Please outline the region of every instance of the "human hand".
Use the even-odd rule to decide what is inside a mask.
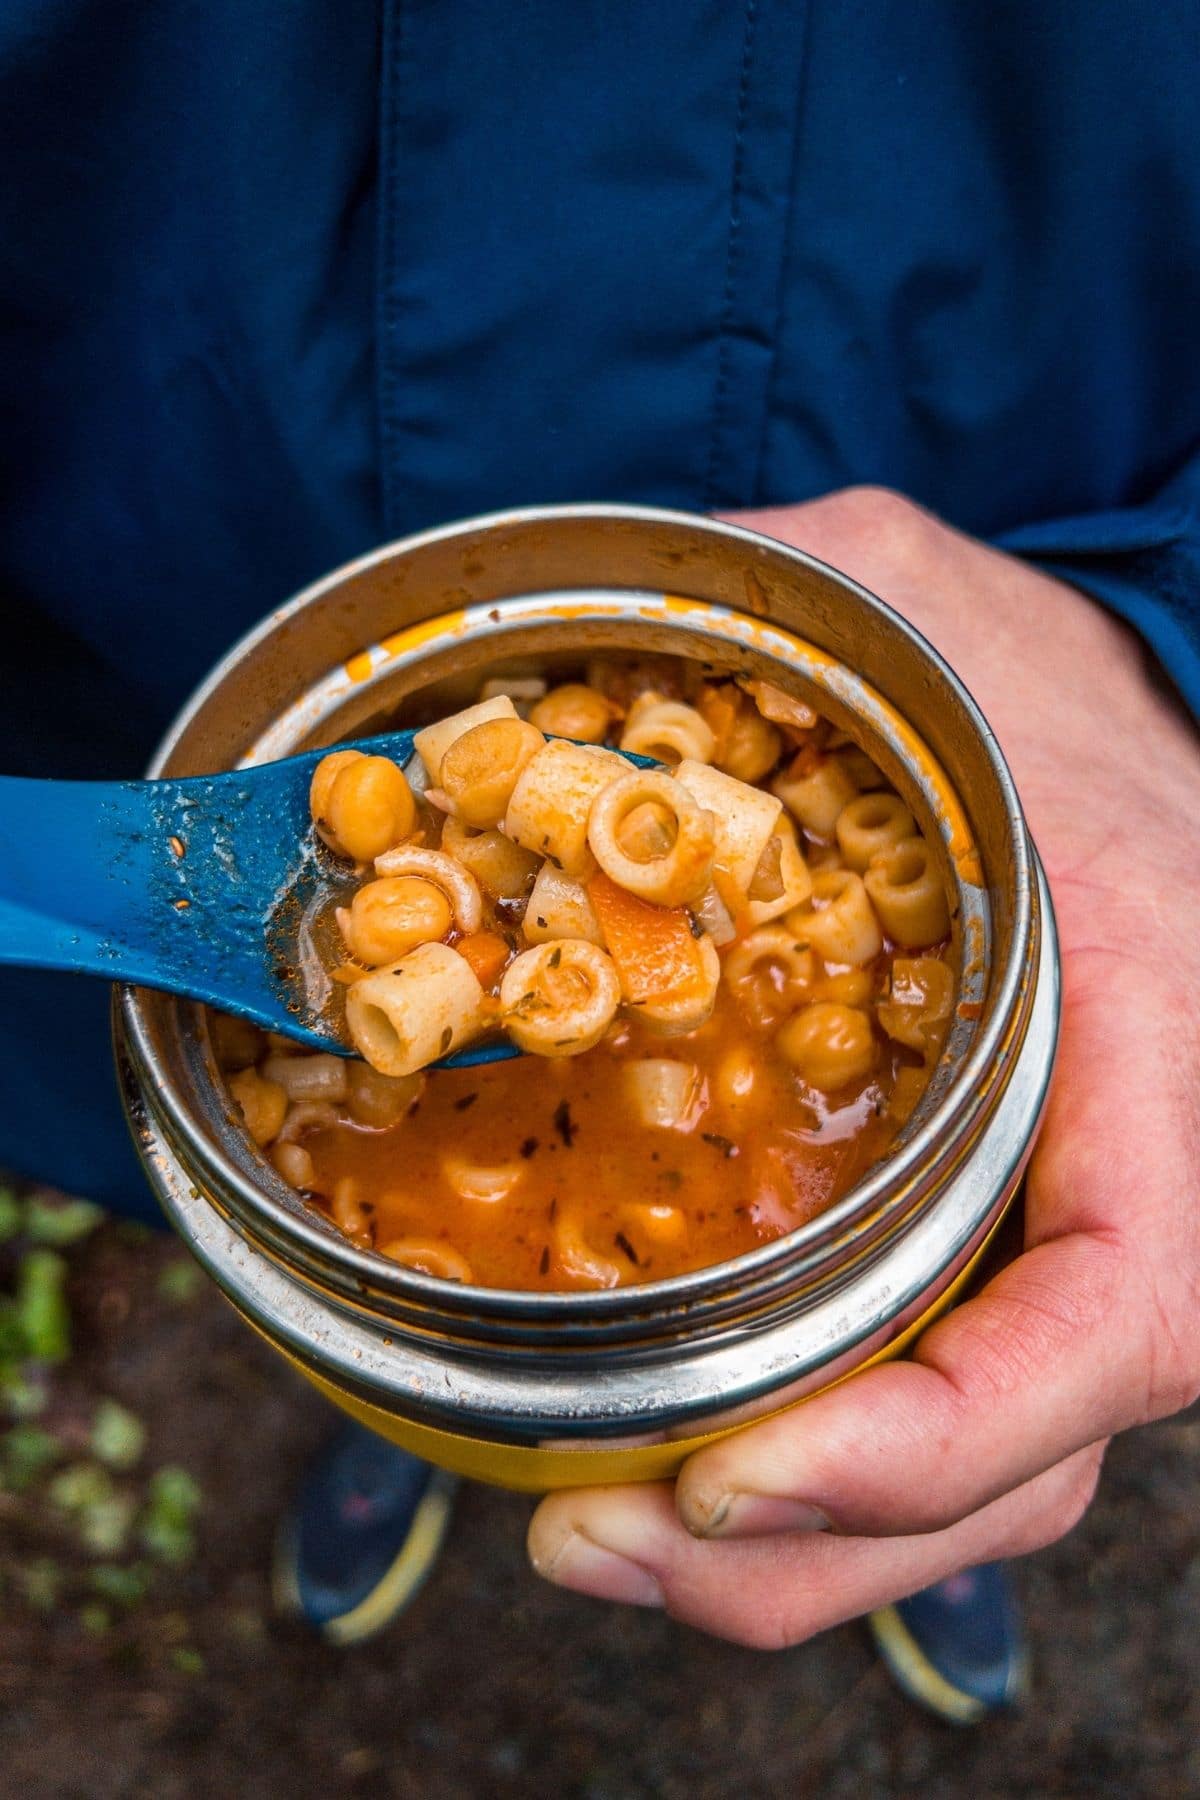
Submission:
[[[1063,1014],[1059,1060],[1043,1129],[1027,1173],[1024,1254],[922,1336],[910,1360],[881,1366],[692,1455],[675,1483],[555,1493],[533,1515],[528,1546],[535,1569],[558,1584],[600,1597],[663,1606],[677,1618],[721,1636],[760,1647],[782,1647],[918,1589],[964,1566],[1035,1550],[1071,1530],[1091,1500],[1108,1436],[1189,1405],[1200,1393],[1200,973],[1193,886],[1200,814],[1200,756],[1191,726],[1150,675],[1136,638],[1077,591],[953,531],[896,495],[862,488],[799,506],[736,516],[735,521],[799,547],[855,577],[911,620],[945,656],[979,701],[1007,756],[1050,881],[1062,944]]]

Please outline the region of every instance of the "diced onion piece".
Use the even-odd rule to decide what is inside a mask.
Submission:
[[[622,1076],[627,1099],[634,1114],[648,1128],[691,1130],[704,1106],[704,1083],[698,1068],[690,1063],[662,1058],[645,1058],[623,1064]]]
[[[446,944],[423,944],[389,967],[371,973],[349,990],[346,1003],[347,1026],[356,1049],[371,1066],[386,1075],[407,1076],[448,1055],[476,1035],[483,1021],[484,997],[481,985],[467,962]]]
[[[892,963],[890,999],[877,1005],[876,1014],[880,1026],[893,1039],[921,1053],[930,1061],[940,1049],[952,1011],[954,996],[954,981],[951,969],[937,957],[908,958],[897,956]]]
[[[757,902],[771,901],[779,898],[785,890],[781,867],[781,838],[776,834],[768,842],[760,858],[748,891],[750,898]]]
[[[702,925],[718,948],[734,941],[738,934],[731,914],[714,885],[707,889],[693,905],[692,909],[698,922]]]
[[[727,1115],[740,1122],[763,1103],[764,1095],[760,1060],[745,1040],[738,1042],[724,1053],[713,1076],[713,1090],[717,1101]]]
[[[801,730],[810,730],[816,726],[819,716],[810,705],[788,694],[773,684],[764,680],[746,680],[739,684],[750,694],[763,717],[773,722]]]
[[[516,957],[505,972],[499,991],[503,1023],[509,1036],[521,1049],[551,1058],[578,1055],[598,1042],[616,1014],[620,999],[620,987],[613,961],[604,950],[577,939],[537,945]]]
[[[563,939],[577,939],[604,947],[604,938],[598,918],[584,886],[546,862],[539,871],[527,904],[523,920],[523,929],[526,940],[531,945]]]
[[[780,798],[751,786],[708,765],[684,759],[675,771],[675,778],[712,817],[714,824],[713,864],[730,880],[740,899],[746,897],[761,858],[771,838],[783,809]]]
[[[442,761],[451,743],[468,730],[486,720],[507,718],[514,719],[518,716],[512,699],[502,693],[478,703],[431,725],[415,733],[413,742],[432,784],[440,786]]]
[[[342,986],[350,986],[365,976],[369,971],[364,967],[348,962],[336,966],[328,970],[330,980]],[[349,920],[349,909],[337,908],[336,915],[340,926],[344,917]]]
[[[749,900],[738,920],[753,929],[757,929],[804,902],[812,894],[813,878],[786,815],[780,821],[777,835],[780,845],[780,865],[781,891],[773,900]]]
[[[376,859],[376,874],[386,877],[411,875],[421,877],[439,887],[450,902],[458,929],[464,933],[473,933],[480,929],[482,921],[482,902],[478,887],[472,875],[452,857],[441,851],[405,845],[388,852]]]

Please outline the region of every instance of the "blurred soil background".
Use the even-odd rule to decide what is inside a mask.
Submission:
[[[304,1464],[331,1424],[325,1405],[254,1339],[171,1239],[107,1221],[83,1204],[0,1189],[0,1792],[33,1800],[202,1797],[564,1797],[568,1800],[766,1796],[879,1797],[1200,1796],[1200,1410],[1123,1438],[1110,1454],[1098,1502],[1073,1537],[1018,1569],[1036,1661],[1036,1698],[1024,1714],[962,1734],[928,1719],[895,1695],[856,1626],[775,1657],[709,1641],[655,1614],[622,1610],[553,1591],[529,1575],[522,1552],[528,1501],[477,1487],[463,1488],[449,1552],[408,1616],[375,1643],[340,1654],[271,1619],[267,1574],[273,1525]]]

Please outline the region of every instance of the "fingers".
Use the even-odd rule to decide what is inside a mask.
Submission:
[[[837,1533],[901,1536],[945,1528],[1087,1444],[1190,1403],[1200,1382],[1200,1320],[1195,1301],[1200,1255],[1200,1214],[1195,1206],[1194,1140],[1186,1128],[1196,1058],[1181,1040],[1179,1007],[1125,960],[1097,956],[1094,968],[1077,954],[1066,968],[1062,1052],[1043,1132],[1029,1170],[1026,1206],[1027,1251],[982,1291],[923,1335],[911,1360],[866,1371],[803,1404],[696,1453],[680,1473],[676,1491],[681,1520],[698,1535],[727,1538],[790,1529],[815,1512]],[[1114,1057],[1113,1020],[1142,1020],[1133,1050]]]
[[[882,488],[856,486],[800,505],[727,515],[731,522],[787,543],[846,573],[897,610],[931,641],[968,686],[998,735],[1023,792],[1040,772],[1061,783],[1065,745],[1088,746],[1093,763],[1097,752],[1093,692],[1105,692],[1105,743],[1120,737],[1133,685],[1128,677],[1140,654],[1129,630],[1074,590],[964,535],[901,495]],[[1054,623],[1042,656],[1029,656],[1028,619],[1035,614]],[[1081,684],[1073,678],[1078,668],[1088,668],[1090,681]],[[1031,723],[1052,718],[1054,730],[1031,728]]]
[[[1102,1446],[1093,1446],[950,1529],[929,1535],[890,1539],[838,1538],[822,1532],[734,1543],[699,1542],[680,1525],[669,1485],[571,1491],[549,1497],[536,1511],[529,1530],[529,1553],[536,1571],[561,1586],[598,1597],[664,1607],[673,1617],[703,1630],[754,1647],[780,1649],[980,1562],[1027,1553],[1057,1539],[1074,1526],[1092,1499],[1102,1458]]]
[[[873,1369],[803,1404],[694,1454],[677,1480],[677,1509],[687,1528],[701,1537],[730,1538],[792,1529],[808,1515],[842,1535],[902,1536],[944,1529],[1127,1421],[1119,1335],[1096,1329],[1112,1313],[1121,1275],[1115,1254],[1106,1243],[1081,1234],[1032,1251],[996,1279],[985,1293],[924,1335],[914,1360]]]
[[[1197,1265],[1195,1210],[1175,1197],[1190,1190],[1160,1095],[1141,1095],[1130,1063],[1106,1073],[1108,1008],[1095,1018],[1087,999],[1074,994],[1068,1007],[1072,1053],[1065,1054],[1027,1186],[1027,1251],[977,1295],[923,1335],[910,1361],[878,1367],[692,1456],[678,1477],[679,1517],[697,1535],[726,1538],[794,1528],[793,1520],[816,1513],[838,1534],[897,1536],[941,1530],[1111,1432],[1188,1403],[1195,1379],[1186,1272]],[[1108,1120],[1131,1102],[1156,1141],[1153,1150],[1112,1141]]]

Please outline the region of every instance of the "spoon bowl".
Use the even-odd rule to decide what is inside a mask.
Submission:
[[[341,1006],[329,1004],[335,984],[305,980],[299,929],[312,904],[339,881],[310,829],[309,794],[312,774],[328,747],[252,768],[176,780],[77,782],[0,777],[0,963],[65,971],[148,987],[202,1001],[314,1049],[354,1055]],[[414,756],[414,732],[405,730],[358,740],[351,746],[408,767]],[[493,1062],[523,1054],[505,1038],[464,1047],[436,1066],[459,1067]],[[654,768],[654,760],[621,751],[630,763]]]

